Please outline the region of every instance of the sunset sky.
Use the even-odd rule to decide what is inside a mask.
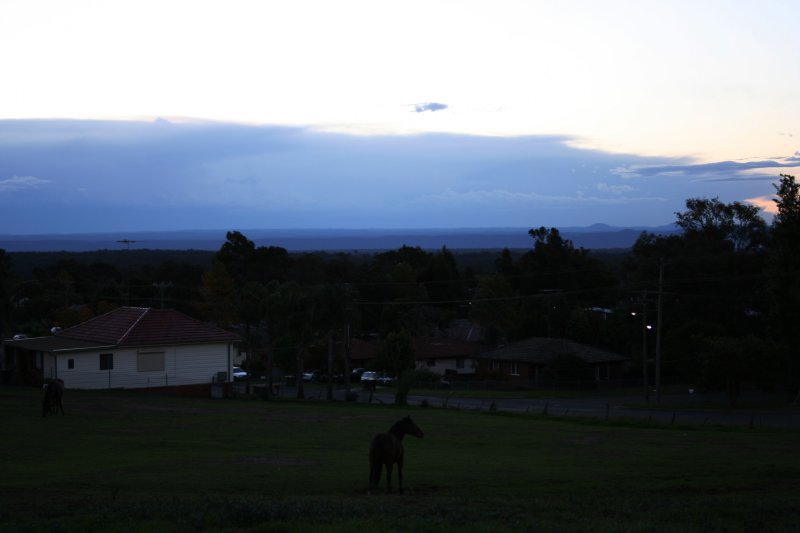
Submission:
[[[331,1],[0,0],[0,233],[31,233],[176,229],[580,226],[600,222],[616,225],[658,225],[670,223],[689,197],[716,197],[768,206],[779,173],[799,175],[800,161],[800,0],[592,1]]]

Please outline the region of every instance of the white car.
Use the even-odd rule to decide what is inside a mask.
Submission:
[[[247,378],[249,374],[241,368],[239,367],[233,367],[232,372],[232,376],[234,380],[240,380],[245,379]]]
[[[304,372],[303,376],[303,380],[307,382],[318,381],[320,380],[321,372],[318,370],[310,370],[312,371],[308,371]]]
[[[373,387],[378,384],[386,386],[392,384],[394,380],[392,376],[384,372],[367,371],[362,374],[361,381],[362,386],[367,387]]]

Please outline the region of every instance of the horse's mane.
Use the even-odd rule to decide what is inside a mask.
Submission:
[[[408,418],[403,418],[394,423],[388,432],[389,433],[399,438],[401,438],[408,432],[407,423]]]

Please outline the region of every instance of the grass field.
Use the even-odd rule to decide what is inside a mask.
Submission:
[[[0,387],[0,531],[195,531],[199,530],[298,531],[796,531],[800,516],[800,431],[677,427],[567,420],[526,415],[343,403],[175,398],[124,392],[66,391],[66,417],[41,418],[39,390]],[[394,421],[409,413],[426,433],[424,440],[406,438],[406,493],[367,495],[367,450],[372,433],[386,431]]]

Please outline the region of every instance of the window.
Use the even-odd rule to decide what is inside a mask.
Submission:
[[[74,359],[68,359],[67,364],[68,365],[68,369],[74,369]]]
[[[518,362],[514,361],[515,362],[511,362],[511,375],[519,375],[519,366]]]
[[[137,354],[137,371],[141,372],[165,371],[165,352],[141,352]]]
[[[428,359],[427,362],[427,366],[430,367],[436,366],[436,362],[435,359]]]
[[[491,363],[491,369],[494,370],[500,370],[501,366],[501,364],[499,360],[492,360]]]
[[[113,370],[113,354],[100,354],[100,370]]]
[[[461,369],[465,368],[465,362],[464,358],[457,358],[456,361],[456,367],[457,369]]]

